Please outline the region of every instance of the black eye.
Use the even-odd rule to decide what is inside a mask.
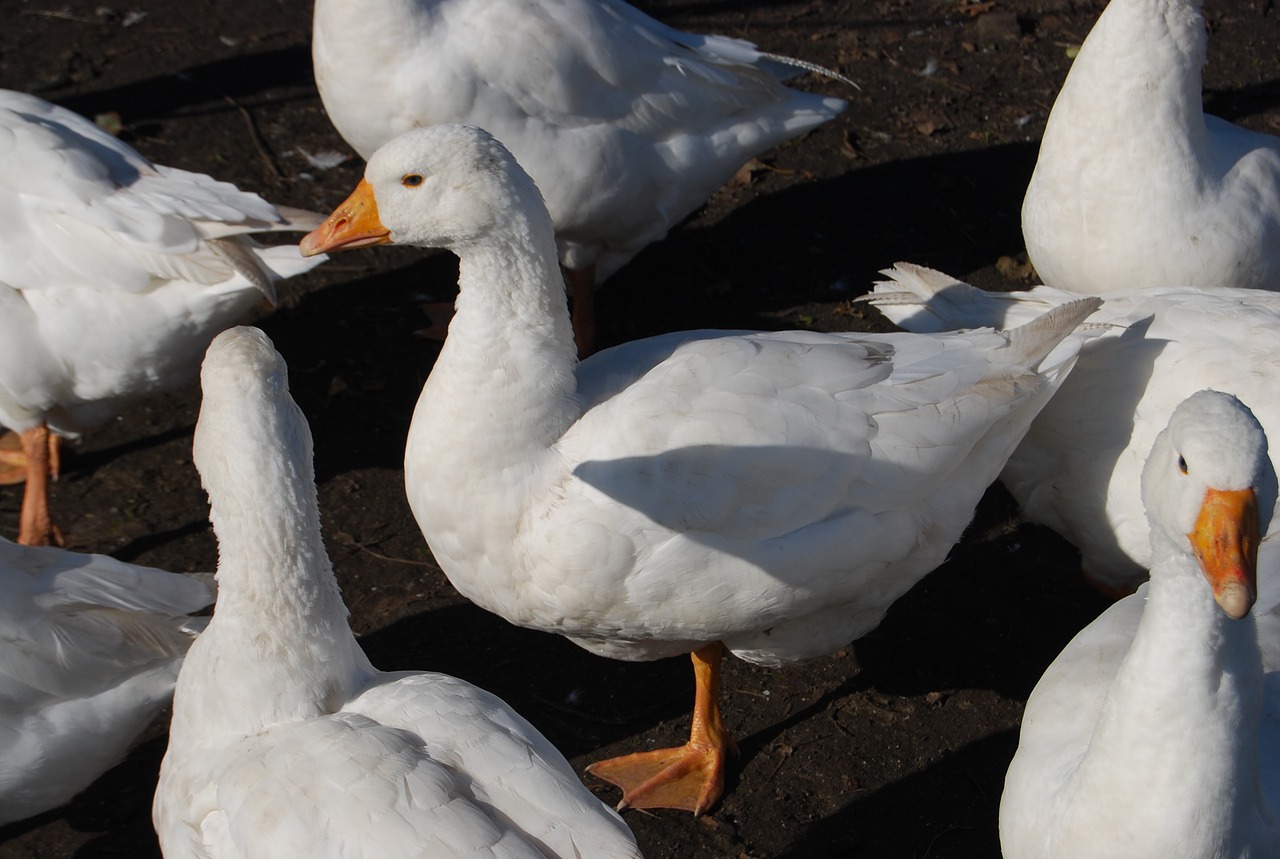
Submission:
[[[1179,456],[1178,461],[1178,467],[1182,474],[1188,474],[1189,470],[1186,460],[1183,456]]]
[[[416,187],[422,184],[424,180],[423,176],[419,174],[407,174],[402,179],[402,184],[407,187]]]

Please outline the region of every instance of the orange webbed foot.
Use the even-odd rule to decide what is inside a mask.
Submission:
[[[689,742],[683,746],[621,756],[589,765],[587,772],[621,788],[624,796],[616,808],[675,808],[690,811],[698,817],[710,809],[723,792],[726,753],[737,755],[737,746],[724,727],[718,706],[720,666],[724,648],[719,641],[691,653],[695,676],[695,702]]]
[[[723,791],[726,750],[736,755],[737,748],[730,739],[722,746],[703,746],[690,743],[683,746],[621,756],[598,762],[587,767],[587,772],[623,789],[623,798],[616,808],[672,808],[686,810],[699,817],[711,808]]]

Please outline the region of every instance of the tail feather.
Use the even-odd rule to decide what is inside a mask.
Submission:
[[[206,247],[225,261],[256,288],[274,307],[277,303],[277,296],[274,284],[273,272],[263,262],[255,252],[256,244],[244,236],[233,236],[207,240]]]
[[[329,259],[322,253],[311,257],[302,257],[297,244],[283,244],[266,247],[257,247],[253,250],[269,270],[275,279],[287,279],[306,272]]]
[[[796,70],[811,72],[827,78],[839,81],[852,87],[856,90],[861,91],[860,87],[857,83],[833,70],[809,61],[766,52],[760,52],[761,58],[784,68],[784,75],[778,75],[782,80],[800,73]]]
[[[890,279],[876,282],[872,292],[855,300],[873,304],[896,325],[912,332],[929,333],[979,327],[988,327],[1007,330],[1033,320],[1048,311],[1082,297],[1077,294],[1045,286],[1037,286],[1028,291],[1001,292],[978,289],[941,272],[908,263],[899,263],[881,273]]]
[[[276,209],[284,220],[279,224],[272,227],[272,231],[310,231],[320,226],[328,216],[307,210],[284,206],[276,206]]]
[[[1009,304],[993,300],[990,294],[939,271],[909,263],[899,262],[892,268],[881,271],[889,280],[875,282],[872,292],[855,299],[874,305],[897,326],[916,333],[932,333],[978,327],[1007,328],[1004,314]]]
[[[1062,340],[1070,335],[1103,304],[1099,297],[1087,297],[1058,306],[1028,323],[1007,331],[1009,355],[1014,362],[1029,367],[1037,366]]]
[[[1031,368],[1037,365],[1102,305],[1102,300],[1092,296],[1069,300],[1048,307],[1028,321],[1011,328],[1004,325],[1002,306],[1011,306],[1013,302],[999,301],[999,295],[985,292],[941,272],[921,266],[901,262],[881,272],[891,280],[877,282],[873,292],[858,299],[880,307],[896,324],[918,333],[944,331],[973,327],[1004,328],[1009,339],[1008,356],[1011,362]],[[910,308],[912,313],[896,312]]]

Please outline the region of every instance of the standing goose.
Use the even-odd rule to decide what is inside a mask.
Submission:
[[[128,400],[194,380],[202,354],[213,334],[234,323],[264,299],[275,302],[274,280],[310,270],[319,260],[303,260],[294,246],[260,248],[251,234],[309,229],[319,222],[312,213],[275,208],[260,197],[203,175],[156,165],[85,118],[32,96],[0,89],[0,424],[21,434],[21,451],[0,451],[0,482],[26,481],[18,542],[38,545],[62,540],[48,509],[47,479],[57,468],[56,435],[77,436],[116,415]]]
[[[640,854],[625,823],[584,788],[561,754],[533,727],[495,696],[450,676],[412,671],[389,673],[374,670],[353,635],[321,536],[309,427],[288,392],[287,368],[264,334],[253,328],[235,328],[214,338],[202,368],[203,401],[194,439],[194,459],[210,498],[211,518],[219,542],[218,599],[214,616],[179,674],[169,743],[152,812],[165,859],[473,857],[504,859],[638,859]]]
[[[1277,493],[1263,428],[1235,397],[1206,390],[1188,397],[1175,411],[1153,447],[1141,479],[1151,521],[1152,559],[1150,583],[1112,607],[1072,640],[1044,674],[1027,702],[1018,749],[1007,775],[1000,810],[1000,843],[1006,859],[1180,859],[1274,857],[1280,850],[1280,616],[1274,606],[1253,605],[1258,586],[1255,574],[1259,519],[1269,520]]]
[[[326,111],[340,134],[364,158],[399,134],[416,127],[458,122],[485,127],[508,147],[538,183],[550,210],[574,302],[573,324],[584,355],[594,349],[593,288],[704,203],[752,157],[832,119],[844,109],[845,102],[786,88],[780,81],[808,69],[839,77],[805,62],[765,54],[741,39],[683,33],[616,0],[315,0],[312,45],[316,80]]]
[[[414,413],[406,450],[406,487],[412,509],[438,563],[462,595],[516,624],[559,633],[598,655],[644,661],[692,651],[698,692],[689,745],[595,764],[591,771],[624,788],[622,805],[678,807],[702,814],[721,793],[724,755],[732,746],[718,711],[719,660],[724,646],[753,663],[773,665],[830,653],[876,626],[892,602],[943,560],[1026,427],[1070,370],[1080,343],[1069,333],[1099,302],[1089,298],[1014,331],[927,336],[692,331],[633,341],[578,362],[560,286],[552,225],[533,182],[495,138],[474,127],[438,126],[406,133],[375,153],[355,194],[301,244],[305,253],[393,243],[450,249],[460,257],[458,311]]]
[[[181,575],[121,562],[106,556],[76,553],[51,547],[28,547],[0,540],[0,826],[61,806],[122,759],[131,744],[169,702],[184,653],[207,619],[186,616],[213,603],[208,577]]]
[[[1022,207],[1022,227],[1029,258],[1045,284],[1079,293],[1105,295],[1115,290],[1173,285],[1280,289],[1280,139],[1241,128],[1203,113],[1201,89],[1208,40],[1201,0],[1111,0],[1081,47],[1049,115],[1038,158]]]
[[[1193,393],[1209,386],[1253,403],[1255,414],[1272,437],[1280,438],[1280,403],[1274,395],[1280,382],[1280,296],[1258,290],[1163,287],[1111,293],[1087,323],[1095,336],[1083,346],[1075,370],[1034,422],[1000,475],[1028,520],[1049,526],[1080,549],[1084,575],[1101,590],[1118,596],[1132,592],[1146,577],[1152,560],[1149,521],[1140,491],[1140,476],[1155,437],[1163,430],[1177,404]],[[899,263],[868,297],[891,321],[912,332],[936,332],[984,326],[1014,327],[1082,296],[1043,286],[1024,292],[986,292],[930,269]],[[1263,542],[1261,568],[1280,570],[1280,540]],[[1280,517],[1263,522],[1265,536],[1280,534]]]

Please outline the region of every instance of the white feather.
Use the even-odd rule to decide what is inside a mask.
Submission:
[[[307,214],[293,221],[259,196],[206,176],[153,164],[87,119],[32,96],[0,89],[0,424],[20,432],[46,421],[58,433],[75,435],[117,414],[127,400],[194,379],[203,350],[214,333],[236,322],[264,297],[274,300],[273,281],[306,271],[319,262],[279,249],[262,249],[249,237],[255,233],[306,229],[313,225]]]
[[[1049,116],[1036,165],[1022,207],[1022,226],[1029,257],[1045,284],[1088,295],[1148,287],[1182,286],[1280,289],[1280,138],[1240,128],[1202,112],[1202,74],[1208,37],[1200,0],[1111,0],[1080,49]]]
[[[314,19],[313,54],[317,81],[327,113],[345,140],[365,158],[400,133],[415,127],[447,123],[473,124],[486,128],[509,147],[541,188],[554,221],[563,262],[573,270],[595,265],[598,283],[697,208],[750,158],[839,114],[845,102],[788,89],[777,81],[798,72],[741,40],[684,33],[664,25],[619,0],[387,0],[355,4],[336,0],[317,0]]]
[[[0,537],[0,825],[63,805],[123,757],[129,746],[169,701],[182,657],[205,619],[186,616],[213,603],[212,581],[124,563],[105,556],[16,545]]]
[[[374,154],[366,173],[383,224],[397,243],[451,247],[460,256],[458,311],[414,414],[406,452],[406,487],[412,508],[438,562],[461,593],[514,623],[564,634],[596,653],[627,659],[655,659],[721,641],[743,658],[769,665],[830,652],[875,627],[891,603],[943,560],[1029,423],[1070,370],[1081,340],[1070,334],[1094,302],[1064,307],[1020,331],[942,335],[686,332],[633,342],[577,362],[560,291],[550,220],[532,184],[507,151],[477,128],[439,126],[406,134]],[[407,172],[427,177],[419,187],[401,185]]]
[[[215,338],[202,369],[203,400],[193,455],[207,489],[220,550],[217,611],[179,675],[170,738],[154,803],[154,820],[166,859],[221,857],[490,857],[639,857],[634,840],[622,820],[585,789],[565,760],[539,732],[496,697],[452,677],[420,672],[383,673],[372,668],[353,635],[321,537],[308,425],[287,391],[287,367],[265,336],[254,328],[236,328]]]
[[[1246,407],[1227,395],[1208,391],[1193,394],[1171,414],[1143,476],[1154,553],[1150,582],[1109,609],[1072,640],[1040,679],[1025,708],[1019,747],[1007,774],[1000,812],[1001,846],[1006,859],[1175,859],[1266,857],[1280,854],[1280,766],[1275,755],[1280,745],[1280,661],[1280,614],[1257,607],[1242,619],[1232,621],[1219,607],[1188,539],[1207,488],[1257,488],[1258,510],[1268,519],[1275,500],[1275,475],[1267,456],[1265,435]],[[1189,467],[1179,470],[1179,451]]]
[[[1280,356],[1274,348],[1280,337],[1280,296],[1257,290],[1168,287],[1112,292],[1085,325],[1094,336],[1082,349],[1076,369],[1037,418],[1001,475],[1029,519],[1047,525],[1080,548],[1085,573],[1100,584],[1129,591],[1145,578],[1151,559],[1148,521],[1140,493],[1139,475],[1154,440],[1180,402],[1198,389],[1211,388],[1231,393],[1249,403],[1267,431],[1280,438],[1280,406],[1273,395],[1280,377]],[[976,327],[1017,325],[1081,296],[1043,286],[1024,292],[984,292],[933,270],[899,263],[867,298],[895,323],[911,331],[932,332]],[[1263,523],[1263,568],[1280,568],[1279,518]],[[1280,594],[1263,593],[1264,601],[1280,601]]]

